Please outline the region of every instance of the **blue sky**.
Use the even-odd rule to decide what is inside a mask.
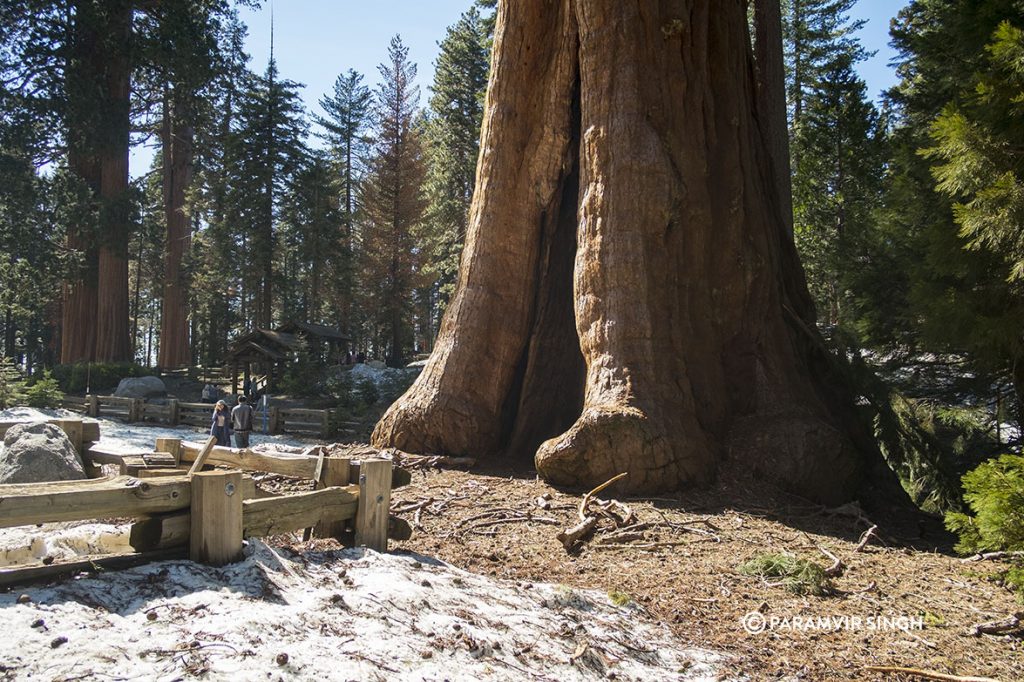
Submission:
[[[385,60],[390,39],[397,33],[409,49],[410,59],[418,65],[418,80],[421,90],[421,106],[426,104],[438,49],[447,27],[456,22],[461,14],[471,6],[471,0],[265,0],[260,10],[241,9],[241,15],[249,30],[247,45],[251,68],[259,72],[265,68],[269,54],[272,12],[274,19],[274,52],[282,77],[304,84],[302,94],[308,109],[320,113],[317,103],[320,97],[331,91],[336,77],[351,68],[364,75],[364,82],[372,87],[377,81],[377,65]],[[866,19],[867,23],[859,36],[866,49],[877,52],[876,56],[859,66],[860,73],[867,82],[869,95],[874,98],[895,82],[895,76],[888,64],[893,54],[888,45],[888,22],[909,0],[859,0],[851,13],[852,19]],[[153,154],[147,150],[138,150],[133,156],[133,175],[143,172]]]

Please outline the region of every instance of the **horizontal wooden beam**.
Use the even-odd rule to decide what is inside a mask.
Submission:
[[[214,464],[228,466],[246,470],[273,473],[300,478],[313,479],[317,458],[308,456],[279,453],[258,452],[251,449],[234,449],[221,446],[214,446],[206,460],[206,464]],[[194,462],[202,449],[202,444],[186,441],[181,444],[181,462]]]
[[[296,531],[311,527],[321,522],[331,523],[354,518],[358,504],[358,486],[330,487],[319,490],[261,499],[243,501],[243,536],[256,537]]]
[[[82,420],[82,440],[85,442],[98,441],[100,438],[100,426],[98,422]],[[31,423],[38,421],[44,421],[55,424],[62,421],[76,421],[72,420],[54,418],[43,420],[6,420],[0,421],[0,438],[3,438],[8,430],[12,427],[18,424]]]
[[[141,516],[187,508],[191,500],[191,487],[187,477],[140,480],[133,477],[120,476],[113,478],[43,483],[0,485],[0,528],[60,521],[90,520],[99,518]]]
[[[52,579],[61,576],[85,572],[90,573],[128,568],[151,562],[185,558],[188,552],[183,546],[150,552],[108,555],[70,562],[55,563],[48,565],[16,568],[0,570],[0,588],[4,588]]]

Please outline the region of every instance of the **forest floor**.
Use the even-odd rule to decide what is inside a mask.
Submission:
[[[559,491],[539,480],[532,468],[482,462],[469,470],[416,468],[411,485],[393,491],[391,510],[414,526],[412,539],[391,543],[397,557],[414,563],[392,567],[403,581],[412,581],[405,612],[380,611],[389,632],[406,613],[428,618],[412,571],[436,559],[492,582],[454,599],[448,618],[470,618],[474,598],[485,604],[491,591],[525,614],[540,607],[538,638],[551,631],[547,610],[561,620],[574,612],[588,629],[543,654],[554,663],[534,662],[551,679],[598,679],[615,674],[604,661],[649,655],[643,648],[665,652],[705,651],[720,658],[693,675],[726,679],[845,680],[908,680],[920,678],[872,672],[870,666],[908,667],[961,676],[981,676],[1006,682],[1024,679],[1024,640],[1020,636],[969,635],[973,626],[1024,611],[1016,597],[991,577],[1001,566],[992,562],[964,562],[951,551],[951,539],[933,519],[911,524],[851,505],[831,510],[752,481],[720,481],[714,489],[641,499],[617,497],[612,487],[596,496],[604,500],[616,499],[634,513],[631,532],[613,531],[607,522],[569,553],[556,535],[576,523],[583,494]],[[298,535],[268,538],[269,549],[290,558],[279,566],[259,552],[235,577],[246,585],[253,571],[272,572],[270,580],[291,585],[295,601],[319,610],[309,592],[329,601],[338,590],[351,590],[330,577],[347,561],[332,539],[303,543]],[[825,596],[797,595],[770,580],[740,574],[739,564],[767,552],[793,555],[828,567],[836,556],[845,566]],[[124,622],[90,606],[82,591],[105,594],[116,573],[51,597],[75,612],[64,613],[73,627],[139,628],[135,621],[149,615],[134,602],[108,605]],[[233,657],[212,658],[194,669],[181,668],[196,652],[180,636],[186,624],[196,630],[194,642],[202,642],[225,621],[201,622],[190,616],[152,631],[168,638],[159,649],[167,656],[164,674],[230,674]],[[452,645],[460,667],[446,670],[442,658],[428,660],[432,673],[415,679],[531,679],[538,675],[507,670],[484,674],[471,650]],[[306,661],[302,669],[296,660],[285,677],[298,680],[320,669],[298,630],[282,640],[261,624],[258,637]],[[181,428],[171,432],[103,420],[103,439],[135,447],[162,435],[185,437]],[[226,579],[217,571],[203,573],[184,598],[210,605]],[[599,637],[608,603],[636,609],[611,641]],[[353,641],[346,637],[328,638],[323,628],[359,624],[318,612],[308,614],[327,648]],[[0,677],[54,673],[25,660],[0,661]],[[122,593],[146,592],[156,568],[124,573]],[[255,609],[253,590],[226,586],[244,599],[216,607],[224,612]],[[385,568],[367,560],[368,604],[379,597],[379,580],[369,578]],[[281,619],[285,634],[302,625],[291,610],[266,616]],[[259,674],[285,672],[275,661],[260,656]],[[255,645],[240,639],[233,644],[250,667],[258,661],[244,652]],[[348,670],[340,679],[359,678],[372,664],[360,658],[364,667]],[[664,670],[659,677],[620,675],[632,679],[690,679]],[[13,594],[0,597],[0,611],[19,608]],[[874,524],[878,535],[858,551],[859,539]],[[390,660],[394,653],[386,647],[361,654]],[[431,643],[419,640],[398,645],[416,653]],[[599,607],[574,608],[577,593]],[[252,618],[240,623],[238,637],[258,625]],[[657,623],[669,628],[671,641],[651,629]],[[476,577],[446,575],[447,582],[476,581]],[[182,597],[141,594],[144,602]],[[159,601],[173,611],[197,606]],[[130,651],[141,644],[130,638],[118,644]],[[79,597],[95,617],[77,613]],[[8,417],[30,418],[29,410],[14,410]],[[308,568],[311,583],[302,578],[296,562]],[[39,635],[41,649],[49,652],[50,640]],[[61,647],[61,658],[83,654]],[[24,606],[26,623],[39,616]],[[590,661],[592,671],[581,670],[579,661]],[[505,615],[492,618],[498,631]],[[23,653],[21,644],[8,653]]]
[[[555,535],[576,523],[582,495],[559,491],[538,480],[533,470],[488,466],[465,471],[431,469],[415,475],[412,485],[395,491],[391,508],[416,526],[413,537],[397,547],[436,557],[468,571],[511,580],[541,580],[570,587],[600,590],[635,601],[668,625],[684,643],[736,655],[738,671],[755,679],[870,680],[919,678],[869,671],[869,666],[905,667],[963,676],[982,676],[1005,681],[1024,679],[1024,640],[1019,636],[968,635],[976,624],[1003,619],[1024,609],[1011,592],[990,579],[999,566],[988,562],[964,562],[951,551],[950,539],[937,523],[924,522],[911,540],[894,537],[887,518],[868,518],[857,504],[831,510],[754,483],[720,484],[712,491],[695,491],[654,499],[618,499],[632,510],[638,522],[653,524],[641,533],[615,536],[611,530],[600,531],[570,554]],[[833,562],[822,550],[840,559],[846,568],[826,596],[797,595],[765,579],[743,575],[737,570],[741,563],[766,552],[791,554],[829,567]],[[876,523],[879,537],[856,551],[863,532]]]

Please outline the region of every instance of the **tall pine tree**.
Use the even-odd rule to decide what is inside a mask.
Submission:
[[[413,346],[413,293],[418,284],[422,247],[417,243],[416,233],[423,219],[426,203],[424,196],[425,168],[421,141],[413,123],[419,96],[418,88],[415,84],[416,66],[408,60],[408,49],[396,35],[390,43],[387,62],[378,66],[382,80],[376,91],[374,106],[375,142],[367,176],[362,186],[362,201],[367,219],[361,234],[362,257],[361,281],[367,309],[376,311],[373,330],[377,349],[383,352],[389,366],[400,366]]]

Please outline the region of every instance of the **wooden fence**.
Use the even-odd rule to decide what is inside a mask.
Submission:
[[[386,552],[388,537],[408,538],[412,531],[406,522],[388,515],[392,488],[411,482],[410,472],[392,466],[390,460],[366,458],[367,448],[351,450],[364,457],[361,461],[339,456],[325,456],[318,446],[298,455],[216,447],[212,438],[203,444],[184,442],[178,439],[158,439],[154,453],[111,452],[82,439],[99,440],[95,422],[87,429],[80,420],[54,420],[67,431],[78,434],[84,458],[94,471],[101,464],[120,463],[122,474],[84,481],[0,485],[0,528],[51,522],[131,517],[137,519],[130,529],[130,543],[136,553],[76,562],[0,570],[0,587],[97,567],[120,567],[180,554],[205,564],[224,565],[241,557],[243,539],[306,530],[306,538],[314,534]],[[268,472],[312,481],[315,489],[295,494],[275,495],[259,490],[247,472]],[[230,468],[202,471],[208,465],[220,465]]]
[[[62,403],[63,407],[95,418],[102,417],[118,418],[127,422],[149,422],[173,426],[186,425],[206,428],[210,427],[213,405],[204,403],[188,403],[169,398],[165,404],[150,403],[140,398],[120,398],[112,396],[87,395],[83,398],[66,397]],[[327,437],[335,433],[337,424],[333,410],[304,409],[270,406],[267,417],[267,432],[272,434],[287,433],[310,436]],[[263,431],[263,414],[254,409],[254,430]],[[344,421],[342,433],[351,433],[352,423]]]

